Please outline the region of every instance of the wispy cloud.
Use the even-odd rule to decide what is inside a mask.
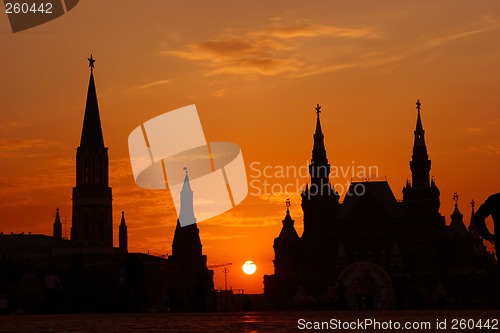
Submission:
[[[159,80],[148,83],[142,85],[136,86],[133,87],[132,90],[142,90],[154,87],[163,85],[168,83],[171,82],[171,79],[162,79],[164,80]]]
[[[479,134],[486,132],[486,129],[484,128],[473,127],[469,127],[464,129],[465,131],[470,133]]]
[[[6,121],[1,123],[0,124],[0,132],[8,132],[19,129],[19,128],[28,126],[28,124],[15,121]]]
[[[38,156],[49,149],[54,149],[52,148],[62,145],[58,142],[53,140],[49,140],[33,138],[0,138],[0,158],[10,158],[21,155],[25,157],[32,156]]]
[[[220,36],[200,43],[187,45],[181,50],[167,50],[160,53],[166,56],[171,56],[199,63],[208,67],[205,75],[234,74],[253,79],[263,76],[287,75],[293,77],[302,77],[355,68],[381,67],[393,65],[429,50],[435,49],[453,42],[497,29],[500,25],[496,20],[484,19],[460,30],[428,36],[423,36],[405,44],[398,44],[397,48],[387,49],[385,42],[391,38],[388,34],[384,35],[367,26],[348,27],[314,24],[302,19],[287,23],[281,18],[271,20],[271,25],[259,30],[242,32],[237,34],[232,31],[224,33]],[[324,41],[321,52],[326,56],[312,59],[310,49],[311,43],[320,40]],[[375,40],[373,43],[363,43],[367,39]]]
[[[490,140],[490,141],[473,145],[468,146],[468,150],[475,153],[498,155],[500,154],[500,142],[497,140],[492,140],[494,139]]]
[[[372,37],[376,36],[371,29],[364,27],[358,27],[352,28],[312,24],[305,20],[297,20],[292,23],[285,24],[281,20],[277,20],[272,25],[260,30],[243,32],[239,34],[232,33],[197,44],[188,44],[184,50],[175,50],[161,51],[163,55],[176,57],[205,64],[210,68],[206,75],[228,74],[226,73],[244,75],[248,77],[255,77],[255,75],[270,76],[297,72],[304,68],[304,61],[299,57],[291,55],[291,51],[296,50],[300,45],[301,40],[321,37],[340,38],[349,38]]]

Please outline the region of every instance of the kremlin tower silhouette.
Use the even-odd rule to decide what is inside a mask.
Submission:
[[[181,228],[178,220],[170,257],[128,252],[128,229],[123,210],[118,230],[118,247],[113,247],[112,190],[109,184],[109,168],[108,149],[105,145],[98,105],[94,76],[94,60],[92,55],[89,59],[90,76],[80,142],[76,156],[76,184],[73,188],[72,222],[70,239],[64,239],[60,211],[56,208],[52,236],[33,234],[0,234],[0,268],[7,267],[12,276],[21,276],[27,271],[37,272],[39,280],[47,274],[56,274],[63,286],[59,303],[55,308],[55,312],[83,312],[142,311],[146,308],[159,307],[158,298],[165,300],[172,296],[169,302],[163,302],[162,306],[181,311],[202,311],[209,308],[213,289],[213,272],[207,268],[207,256],[203,254],[197,223]],[[181,194],[181,210],[179,218],[196,222],[193,209],[193,194],[186,169],[184,185]],[[20,299],[17,281],[7,284],[0,278],[0,288]],[[43,309],[43,304],[36,304],[33,308]],[[23,306],[12,301],[12,306]]]

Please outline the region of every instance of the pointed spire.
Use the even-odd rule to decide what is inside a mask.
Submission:
[[[125,223],[124,211],[121,212],[122,215],[120,224],[119,229],[119,247],[123,253],[127,253],[128,251],[128,234],[126,222]]]
[[[282,221],[283,226],[282,227],[281,231],[278,237],[275,241],[278,240],[278,242],[282,242],[286,243],[295,242],[299,237],[294,227],[294,221],[291,216],[289,208],[291,207],[290,199],[286,199],[286,213],[285,217]]]
[[[54,247],[58,248],[60,245],[62,238],[62,226],[59,213],[59,208],[56,208],[55,220],[53,226],[53,243]]]
[[[84,119],[80,144],[80,147],[87,148],[104,148],[104,142],[99,112],[97,97],[93,73],[94,63],[95,61],[92,56],[88,59],[91,70],[89,83],[87,97]]]
[[[414,146],[425,146],[425,136],[424,138],[425,132],[422,123],[420,111],[421,111],[421,104],[420,100],[417,100],[416,105],[417,110],[418,114],[417,115],[416,128],[414,132]]]
[[[285,226],[291,225],[293,228],[294,222],[294,221],[291,217],[289,208],[290,208],[291,205],[289,197],[286,201],[286,215],[283,221],[283,226]]]
[[[188,171],[186,167],[184,167],[185,177],[182,189],[180,193],[180,203],[179,222],[182,227],[192,224],[196,224],[196,219],[194,215],[193,190],[192,192],[188,175]]]
[[[183,183],[183,187],[181,191],[181,192],[185,190],[186,191],[192,191],[191,188],[189,179],[188,175],[188,171],[187,167],[183,167],[183,169],[185,172],[185,177]]]
[[[313,155],[313,160],[314,158],[314,151],[325,151],[324,156],[325,160],[326,158],[326,153],[324,143],[324,136],[322,132],[321,124],[320,119],[321,107],[318,103],[315,109],[317,114],[317,117],[316,128],[314,136]]]
[[[315,109],[317,114],[317,118],[316,129],[315,134],[322,134],[322,132],[320,120],[321,107],[318,103]]]
[[[461,237],[464,237],[467,233],[467,228],[466,228],[464,223],[463,222],[463,215],[460,211],[458,207],[458,201],[459,197],[457,193],[455,191],[453,198],[455,202],[455,207],[453,213],[449,216],[451,217],[451,221],[449,227],[449,231],[451,236],[455,235],[453,234],[457,234]]]
[[[56,212],[54,225],[55,224],[61,224],[59,210],[59,208],[56,208]]]
[[[122,214],[121,219],[120,226],[126,226],[125,218],[124,215],[124,211],[122,211],[121,214]]]
[[[468,230],[473,239],[478,239],[480,238],[478,232],[477,227],[475,223],[475,202],[473,199],[471,202],[471,214],[469,226]]]

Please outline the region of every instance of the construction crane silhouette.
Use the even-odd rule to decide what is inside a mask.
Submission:
[[[227,266],[229,266],[233,264],[230,262],[224,262],[226,263],[208,265],[207,266],[209,269],[221,267],[225,267],[224,268],[222,271],[224,274],[225,287],[225,291],[227,291],[227,274],[229,271],[227,268]]]

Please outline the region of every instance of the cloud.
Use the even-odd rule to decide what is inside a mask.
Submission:
[[[467,28],[434,36],[423,36],[409,43],[394,43],[399,46],[390,49],[386,47],[391,35],[384,35],[367,26],[345,27],[330,25],[313,24],[304,19],[286,22],[282,17],[270,19],[271,24],[262,29],[235,34],[234,31],[226,32],[216,38],[196,44],[188,44],[181,50],[172,50],[162,51],[161,54],[194,62],[206,67],[206,76],[226,74],[240,75],[250,79],[266,76],[286,75],[292,77],[303,77],[356,68],[385,67],[399,63],[414,56],[456,41],[497,29],[500,25],[498,21],[490,19],[482,19]],[[365,43],[366,39],[374,40],[372,43]]]
[[[133,87],[132,90],[142,90],[150,88],[157,86],[163,85],[168,83],[172,81],[169,79],[165,79],[161,80],[155,81],[138,86]]]
[[[273,76],[288,73],[298,73],[305,67],[304,59],[290,52],[301,48],[301,41],[321,37],[352,39],[350,38],[371,37],[376,36],[371,29],[364,27],[350,28],[313,24],[305,20],[297,20],[292,23],[285,24],[281,20],[274,20],[272,25],[260,30],[244,32],[238,35],[232,33],[213,39],[196,44],[189,44],[182,50],[175,50],[161,51],[162,55],[171,56],[206,65],[209,69],[205,75],[236,74],[252,78],[263,76]]]
[[[464,131],[471,133],[478,134],[483,133],[487,130],[483,128],[473,127],[469,127],[464,129],[466,130]]]
[[[473,153],[478,153],[496,155],[500,154],[500,143],[497,139],[495,140],[490,140],[490,141],[474,145],[472,145],[468,146],[468,151],[475,152]]]
[[[44,155],[53,153],[55,147],[60,147],[63,145],[61,143],[53,140],[49,140],[32,138],[0,138],[0,158],[8,158],[21,157],[26,158]]]
[[[340,37],[348,38],[371,37],[376,37],[376,35],[372,29],[366,27],[350,28],[315,24],[311,24],[305,20],[298,20],[292,25],[275,25],[256,33],[257,34],[284,39],[303,37],[315,37],[319,36]]]
[[[13,121],[8,121],[0,123],[0,131],[3,132],[9,132],[17,129],[23,127],[27,127],[28,125],[29,124]]]

